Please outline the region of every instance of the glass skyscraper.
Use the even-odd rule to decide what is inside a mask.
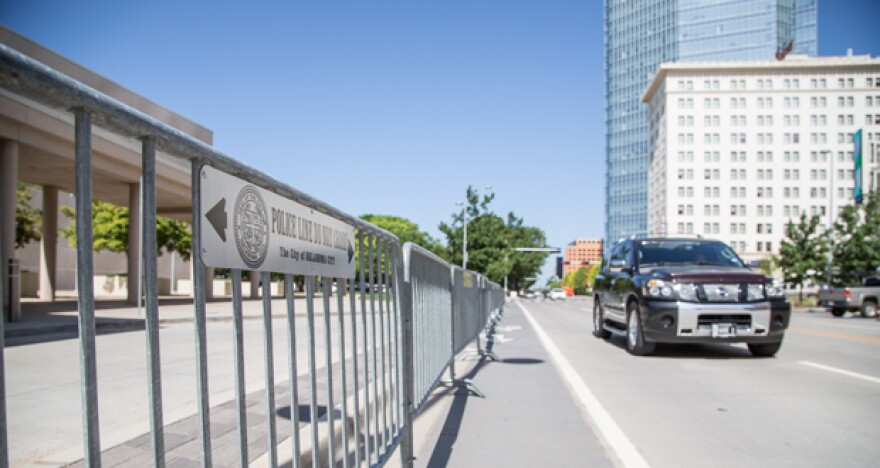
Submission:
[[[606,205],[605,244],[607,249],[621,237],[647,234],[648,144],[647,107],[641,103],[641,96],[660,63],[671,61],[721,61],[773,59],[780,52],[817,55],[817,0],[605,0],[606,144]]]

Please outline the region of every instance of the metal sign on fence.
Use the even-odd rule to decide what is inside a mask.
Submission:
[[[202,256],[206,266],[347,278],[353,278],[355,273],[354,248],[354,228],[348,224],[251,184],[246,181],[206,165],[202,168],[200,180],[202,211],[199,215],[211,226],[201,229]]]

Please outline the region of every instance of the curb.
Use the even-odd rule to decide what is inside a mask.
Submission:
[[[31,326],[4,330],[4,339],[32,337],[45,335],[68,334],[78,334],[79,329],[78,324],[67,324],[63,325]],[[130,319],[105,318],[96,318],[96,334],[100,335],[131,331],[146,330],[146,320],[142,318]],[[168,324],[194,323],[195,318],[168,318],[159,320],[159,325]],[[208,316],[206,322],[231,322],[234,318],[230,316]],[[245,315],[242,320],[263,320],[262,315]],[[287,319],[287,314],[273,314],[271,319]],[[306,312],[297,312],[294,316],[307,316]]]

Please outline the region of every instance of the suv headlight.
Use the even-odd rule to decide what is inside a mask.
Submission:
[[[675,283],[673,287],[680,299],[684,301],[697,302],[697,296],[696,285],[689,283]]]
[[[645,295],[653,297],[672,298],[673,296],[673,291],[671,285],[661,280],[652,279],[648,281],[644,291]]]
[[[761,284],[747,284],[747,301],[761,301],[765,299],[765,286]]]
[[[684,301],[697,302],[697,295],[695,285],[690,283],[684,283],[668,282],[656,279],[652,279],[647,282],[643,292],[647,296],[668,299],[678,299]]]
[[[766,293],[769,298],[785,298],[785,293],[784,286],[782,282],[774,280],[765,284]]]

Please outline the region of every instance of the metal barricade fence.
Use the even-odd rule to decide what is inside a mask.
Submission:
[[[473,272],[465,270],[459,267],[453,267],[453,294],[454,298],[453,313],[454,330],[453,337],[453,352],[458,355],[469,343],[478,337],[480,332],[486,324],[486,317],[480,312],[483,305],[482,296],[482,276]]]
[[[417,412],[439,381],[443,373],[454,357],[451,344],[452,334],[452,295],[449,263],[423,248],[408,242],[403,249],[406,269],[404,280],[410,285],[412,297],[412,321],[414,386],[414,410]]]
[[[93,122],[111,132],[142,141],[143,212],[142,219],[147,365],[145,383],[150,403],[149,424],[152,465],[162,467],[171,448],[165,434],[156,257],[156,151],[191,161],[193,257],[194,266],[193,290],[199,449],[202,466],[213,466],[218,435],[212,433],[212,392],[209,386],[206,292],[209,283],[203,266],[201,183],[206,165],[353,227],[356,233],[357,266],[355,279],[305,274],[305,298],[294,297],[294,274],[283,272],[285,329],[277,334],[287,345],[286,382],[279,382],[274,345],[273,303],[270,293],[270,271],[262,271],[262,327],[264,379],[262,395],[246,394],[245,377],[242,269],[232,268],[231,326],[233,347],[235,429],[223,440],[235,440],[235,458],[221,463],[245,466],[258,459],[272,467],[289,460],[291,466],[323,466],[337,462],[345,466],[382,466],[398,447],[404,467],[412,465],[412,419],[457,353],[481,333],[503,305],[503,291],[483,276],[456,268],[412,243],[402,247],[396,236],[317,200],[246,165],[181,132],[88,87],[0,43],[0,86],[48,107],[74,113],[77,251],[77,295],[84,454],[85,466],[100,466],[102,451],[99,420],[95,309],[93,285],[91,136]],[[6,372],[3,349],[0,345],[0,467],[8,466]],[[280,436],[275,417],[288,404],[291,425]],[[248,421],[256,399],[267,417]],[[300,361],[301,347],[307,353],[307,370]],[[265,438],[265,445],[255,450],[252,441]],[[300,421],[301,408],[307,408],[308,421]],[[10,293],[0,284],[0,301]],[[278,446],[290,445],[281,455]]]

